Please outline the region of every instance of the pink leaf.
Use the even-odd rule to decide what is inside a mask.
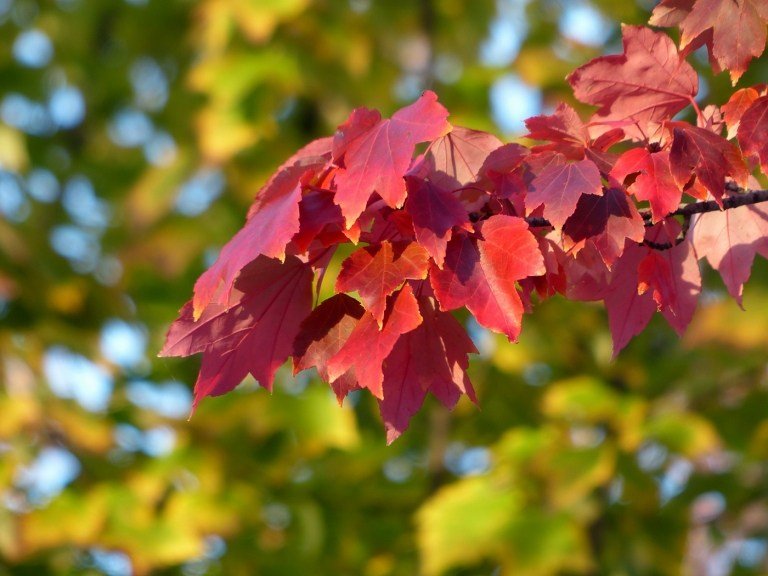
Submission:
[[[667,27],[676,26],[685,19],[690,12],[696,0],[662,0],[654,9],[649,22],[652,26]]]
[[[534,147],[534,151],[554,150],[563,154],[570,159],[579,160],[584,157],[584,149],[588,147],[590,139],[587,129],[574,109],[567,104],[561,103],[552,115],[544,115],[532,117],[524,121],[529,132],[526,137],[536,140],[543,140],[552,142],[552,144]]]
[[[738,132],[738,141],[745,153],[757,157],[764,174],[768,174],[768,96],[762,96],[754,101],[744,114],[739,125]]]
[[[647,249],[648,253],[638,267],[638,292],[650,291],[658,309],[679,335],[683,334],[693,316],[701,289],[701,280],[698,262],[690,241],[684,241],[669,249],[661,251]],[[674,244],[680,232],[680,226],[676,221],[671,220],[657,225],[647,232],[647,239],[657,243]]]
[[[602,195],[602,183],[600,173],[595,164],[590,160],[586,159],[575,162],[564,162],[563,157],[556,153],[550,163],[535,174],[529,186],[526,198],[526,213],[530,215],[536,208],[543,205],[543,215],[556,229],[560,229],[566,221],[573,213],[581,196],[585,194]]]
[[[645,234],[645,227],[642,217],[623,190],[615,188],[606,189],[604,196],[585,195],[581,197],[574,213],[566,222],[563,228],[564,237],[570,241],[566,243],[566,249],[578,251],[587,242],[591,243],[609,269],[623,253],[627,240],[642,242]]]
[[[731,95],[728,102],[721,107],[724,119],[728,128],[728,140],[736,136],[742,117],[752,104],[760,95],[755,88],[746,88],[738,90]]]
[[[720,68],[730,70],[731,80],[734,85],[746,70],[751,59],[760,56],[764,50],[766,42],[766,25],[768,24],[764,0],[697,0],[690,12],[680,24],[681,33],[681,50],[694,43],[711,30],[712,38],[710,53],[717,62]]]
[[[334,144],[334,158],[338,162],[343,158],[343,167],[336,176],[336,203],[340,206],[348,227],[355,221],[363,211],[371,195],[376,191],[390,207],[401,207],[406,197],[406,190],[403,178],[410,165],[416,144],[433,140],[448,133],[452,128],[447,121],[448,111],[437,102],[437,95],[427,90],[416,102],[396,112],[391,119],[374,122],[370,112],[366,112],[363,128],[349,129],[350,134],[337,139],[340,144]]]
[[[693,174],[720,204],[723,195],[726,177],[730,175],[740,186],[745,186],[749,173],[739,150],[734,144],[708,130],[696,127],[683,122],[669,122],[669,126],[673,131],[674,137],[669,157],[672,174],[679,186],[685,186]]]
[[[711,266],[719,272],[731,296],[741,305],[743,286],[749,278],[755,254],[768,258],[768,207],[761,205],[744,206],[719,212],[712,212],[698,215],[692,225],[693,231],[693,244],[699,256],[706,257]]]
[[[698,82],[696,72],[679,53],[673,41],[666,35],[644,27],[624,25],[622,29],[624,54],[600,57],[577,69],[568,78],[576,96],[581,102],[601,106],[593,118],[593,122],[622,127],[628,137],[635,139],[647,139],[656,129],[656,125],[673,116],[691,103],[698,90]]]
[[[478,180],[481,175],[481,168],[489,154],[493,151],[502,146],[502,142],[495,136],[486,132],[478,131],[460,127],[454,127],[448,134],[439,138],[432,143],[424,156],[408,173],[421,179],[427,179],[432,184],[446,191],[454,191]]]
[[[222,249],[216,261],[195,283],[193,303],[194,318],[198,318],[209,303],[223,304],[227,302],[233,283],[243,267],[259,256],[281,259],[285,257],[285,250],[292,237],[299,231],[299,205],[302,195],[302,180],[315,174],[328,164],[331,140],[326,138],[314,142],[304,147],[283,165],[263,188],[255,200],[245,224]]]
[[[638,294],[638,266],[649,251],[637,245],[630,245],[624,252],[613,268],[611,275],[611,280],[604,298],[606,308],[613,341],[613,358],[628,344],[630,340],[644,329],[656,310],[656,304],[649,293]]]

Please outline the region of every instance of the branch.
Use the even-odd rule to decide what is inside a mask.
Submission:
[[[743,206],[756,204],[768,201],[768,189],[762,190],[748,190],[728,184],[725,189],[738,194],[726,197],[722,201],[722,207],[715,201],[700,201],[687,204],[668,214],[667,217],[676,216],[681,216],[685,219],[682,237],[677,239],[675,243],[665,243],[661,244],[648,241],[642,243],[657,250],[667,250],[679,244],[684,240],[691,216],[704,213],[731,209]],[[547,219],[539,217],[526,217],[526,222],[532,227],[551,227],[552,225]],[[647,228],[652,226],[652,214],[648,211],[641,211],[641,215]]]
[[[768,190],[760,190],[752,191],[737,189],[741,193],[737,195],[729,196],[723,199],[723,209],[730,209],[746,205],[750,205],[768,201]],[[704,201],[688,204],[671,213],[670,216],[689,216],[702,213],[720,211],[721,209],[717,202],[713,201]]]

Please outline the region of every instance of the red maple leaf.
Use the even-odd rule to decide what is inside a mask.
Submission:
[[[642,242],[645,234],[645,225],[642,217],[623,190],[616,188],[607,188],[603,196],[585,195],[581,197],[574,213],[566,222],[563,228],[566,249],[577,252],[588,243],[592,244],[609,269],[623,253],[627,240]]]
[[[383,363],[394,347],[400,336],[418,327],[422,321],[416,298],[410,285],[406,284],[400,291],[388,298],[387,312],[381,330],[376,320],[370,313],[365,313],[359,321],[342,347],[327,363],[327,372],[331,382],[352,370],[359,387],[368,389],[376,398],[383,399]]]
[[[588,159],[569,163],[561,154],[554,154],[544,167],[536,171],[529,185],[526,197],[526,212],[529,216],[536,208],[543,205],[543,215],[556,229],[560,229],[568,218],[573,214],[580,198],[585,194],[602,195],[603,191],[600,173],[594,162]]]
[[[410,166],[416,144],[433,140],[448,133],[452,127],[447,121],[448,112],[438,101],[434,92],[426,91],[416,102],[396,112],[391,119],[373,121],[375,117],[371,111],[358,112],[341,128],[334,144],[334,160],[344,167],[337,173],[335,181],[336,189],[335,201],[340,206],[347,225],[351,226],[364,210],[371,196],[375,191],[390,207],[400,208],[406,198],[406,190],[403,178]]]
[[[691,321],[701,289],[701,279],[697,259],[690,241],[684,241],[676,245],[676,240],[680,233],[680,226],[675,220],[665,220],[646,231],[646,240],[663,245],[672,245],[670,249],[660,250],[634,244],[629,246],[613,268],[604,298],[613,340],[613,352],[614,358],[631,339],[645,328],[656,310],[660,311],[671,326],[681,335]]]
[[[406,178],[408,187],[408,196],[405,206],[412,219],[413,227],[417,241],[429,254],[440,268],[443,264],[448,242],[452,235],[453,227],[465,227],[470,223],[467,211],[455,193],[442,189],[430,180],[421,180],[410,176]]]
[[[506,334],[509,339],[516,341],[520,333],[523,305],[515,285],[516,281],[531,276],[538,276],[545,273],[544,261],[536,240],[523,219],[504,215],[494,215],[480,225],[483,239],[478,241],[466,234],[456,234],[449,243],[443,270],[433,265],[430,271],[430,280],[441,309],[446,311],[465,306],[472,312],[479,323],[492,330]]]
[[[555,151],[561,153],[570,159],[579,160],[584,157],[584,150],[589,146],[590,138],[587,129],[574,109],[565,103],[561,103],[552,115],[535,116],[525,120],[525,124],[528,131],[527,137],[535,140],[550,141],[551,144],[537,146],[533,148],[533,152],[548,151]]]
[[[656,152],[650,152],[644,148],[635,148],[627,151],[618,159],[611,172],[611,176],[623,183],[630,174],[639,174],[628,188],[640,201],[649,201],[651,208],[652,222],[659,222],[672,212],[678,209],[682,198],[682,188],[676,181],[671,173],[670,153],[664,150]]]
[[[712,267],[719,272],[731,296],[741,305],[743,286],[749,278],[755,254],[768,258],[768,209],[763,205],[741,206],[734,209],[697,215],[692,224],[694,247],[699,255],[706,258]]]
[[[373,315],[380,327],[382,326],[386,304],[386,299],[408,279],[417,280],[426,278],[429,264],[429,256],[426,250],[417,243],[392,243],[387,240],[377,244],[358,249],[344,261],[336,283],[336,292],[358,292],[367,310]]]
[[[361,230],[358,224],[353,225],[349,230],[345,230],[344,221],[339,208],[333,201],[333,193],[325,190],[312,190],[304,194],[299,204],[299,230],[293,237],[289,246],[289,251],[301,254],[307,252],[314,242],[324,248],[349,241],[355,242],[359,241]]]
[[[319,305],[301,324],[300,331],[296,338],[293,351],[294,363],[294,374],[314,366],[323,380],[330,383],[340,404],[350,391],[357,389],[358,385],[353,373],[347,372],[333,381],[329,376],[327,366],[328,362],[344,345],[364,312],[364,308],[353,298],[345,294],[336,294]]]
[[[474,391],[466,371],[468,367],[468,354],[478,352],[464,329],[451,314],[436,309],[433,299],[421,296],[418,300],[423,323],[417,328],[400,337],[384,365],[383,399],[378,402],[387,433],[387,443],[394,441],[407,427],[411,418],[419,409],[428,393],[433,393],[447,408],[453,408],[462,394],[468,395],[472,401],[476,401]]]
[[[316,174],[327,165],[330,155],[331,138],[324,138],[307,145],[280,167],[276,173],[261,190],[249,212],[249,217],[245,224],[221,250],[215,263],[199,277],[194,287],[193,314],[197,319],[209,303],[225,304],[228,300],[233,283],[242,269],[259,256],[283,259],[285,255],[285,250],[292,237],[299,231],[299,203],[302,197],[302,183]]]
[[[749,173],[739,150],[734,144],[708,130],[680,122],[668,122],[669,128],[673,130],[673,140],[670,152],[670,160],[672,175],[679,186],[685,186],[693,175],[712,195],[719,204],[723,196],[726,177],[729,176],[741,186],[745,186]]]
[[[649,23],[654,26],[665,27],[669,27],[676,26],[685,19],[690,12],[693,5],[696,0],[662,0],[653,10]]]
[[[661,313],[675,330],[682,335],[693,317],[701,287],[701,276],[695,252],[689,239],[676,244],[676,240],[680,234],[680,225],[674,220],[668,220],[655,226],[647,231],[646,238],[653,242],[661,244],[674,244],[672,248],[665,250],[646,249],[647,255],[638,266],[638,293],[649,292]]]
[[[215,303],[208,306],[197,321],[193,317],[193,305],[189,301],[182,309],[178,318],[170,327],[161,356],[183,356],[203,352],[202,366],[194,390],[194,407],[203,397],[221,395],[235,388],[250,373],[264,388],[271,389],[275,371],[290,355],[301,323],[312,310],[312,268],[295,257],[289,255],[283,263],[261,255],[242,270],[226,304]]]
[[[566,286],[564,292],[568,299],[580,301],[594,301],[601,300],[605,297],[611,278],[611,271],[605,264],[603,255],[599,253],[594,243],[588,242],[575,256],[569,255],[560,255],[560,264],[566,277]],[[622,257],[626,250],[632,247],[632,243],[627,245],[622,253]]]
[[[690,11],[680,23],[681,37],[681,50],[691,45],[698,46],[703,37],[711,32],[711,41],[707,42],[710,55],[717,63],[720,69],[730,71],[731,80],[734,85],[745,71],[751,59],[760,56],[765,49],[768,20],[768,7],[764,0],[697,0]]]
[[[698,90],[697,74],[678,51],[672,40],[664,34],[640,26],[623,26],[622,30],[624,54],[600,57],[595,59],[571,73],[568,78],[576,96],[581,102],[601,106],[592,119],[593,123],[622,127],[627,137],[635,139],[646,139],[656,131],[656,125],[673,116],[691,103]]]
[[[736,136],[743,115],[752,104],[756,100],[760,97],[760,93],[753,87],[738,90],[732,94],[727,103],[721,106],[721,110],[728,129],[728,140]]]
[[[656,310],[656,305],[650,293],[646,292],[642,294],[638,294],[638,266],[649,251],[637,245],[630,245],[616,263],[612,270],[610,282],[606,290],[604,300],[613,342],[613,358],[628,344],[630,340],[644,329]]]
[[[490,190],[491,195],[500,198],[508,199],[514,206],[516,214],[522,216],[525,212],[524,200],[527,186],[523,177],[525,170],[530,168],[523,165],[524,160],[531,157],[527,148],[515,143],[508,143],[490,153],[486,159],[480,171],[482,178],[479,184],[483,191],[471,198],[468,209],[472,211],[481,210],[488,201],[489,197],[485,190]],[[542,156],[548,157],[551,155],[543,154]],[[538,167],[538,163],[534,158],[534,162]]]
[[[760,165],[764,174],[768,174],[768,96],[762,96],[754,101],[741,118],[737,134],[739,143],[744,152],[749,155],[753,155],[759,159]]]
[[[481,175],[481,169],[486,159],[491,152],[502,146],[502,142],[495,136],[489,133],[455,126],[449,133],[435,140],[424,155],[408,173],[422,180],[427,180],[432,184],[446,191],[455,191],[477,181]]]

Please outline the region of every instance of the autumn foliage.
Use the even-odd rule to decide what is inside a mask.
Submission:
[[[477,352],[464,327],[450,312],[465,307],[481,326],[518,340],[524,315],[539,301],[557,295],[576,300],[605,302],[615,355],[659,312],[680,335],[692,319],[702,288],[699,260],[707,259],[739,304],[756,253],[768,258],[768,214],[755,172],[768,175],[768,90],[763,86],[741,88],[724,105],[699,106],[697,74],[687,60],[693,50],[706,45],[713,69],[729,71],[734,84],[765,47],[768,4],[755,0],[665,0],[654,10],[651,25],[681,27],[680,46],[663,32],[636,26],[623,27],[623,54],[600,57],[575,70],[568,79],[578,100],[598,108],[585,122],[570,105],[562,104],[551,114],[527,119],[528,138],[540,143],[529,148],[515,143],[504,144],[493,135],[450,125],[447,111],[430,91],[386,120],[369,108],[355,109],[332,137],[311,142],[286,161],[258,193],[242,229],[223,247],[216,263],[197,280],[193,297],[170,328],[163,356],[203,355],[194,400],[231,391],[249,374],[270,390],[276,369],[292,356],[295,372],[314,367],[342,401],[350,391],[366,388],[378,399],[389,442],[400,435],[429,392],[450,408],[465,394],[476,400],[467,372],[469,354]],[[316,305],[316,293],[338,246],[351,243],[357,246],[341,264],[334,296]],[[680,119],[681,111],[695,118],[695,124]]]

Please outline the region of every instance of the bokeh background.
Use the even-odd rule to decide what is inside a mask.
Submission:
[[[374,401],[366,395],[353,396],[342,408],[312,375],[293,378],[285,367],[271,396],[248,381],[226,397],[206,400],[188,422],[197,359],[157,359],[166,328],[219,248],[242,224],[249,203],[270,172],[303,143],[333,131],[354,106],[366,105],[390,113],[431,87],[450,110],[452,123],[487,130],[511,140],[523,132],[523,119],[573,99],[563,77],[596,55],[620,51],[620,23],[644,24],[654,1],[567,0],[0,0],[0,575],[365,575],[715,575],[768,573],[768,330],[768,269],[759,261],[745,295],[746,313],[726,298],[722,283],[709,271],[703,301],[684,340],[657,320],[613,362],[603,308],[551,299],[526,318],[521,342],[514,346],[467,321],[481,353],[471,366],[481,408],[463,402],[451,414],[430,400],[404,436],[387,448]],[[703,102],[725,103],[730,90],[727,75],[712,76],[699,53]],[[742,86],[766,80],[768,64],[763,58],[744,76]]]

